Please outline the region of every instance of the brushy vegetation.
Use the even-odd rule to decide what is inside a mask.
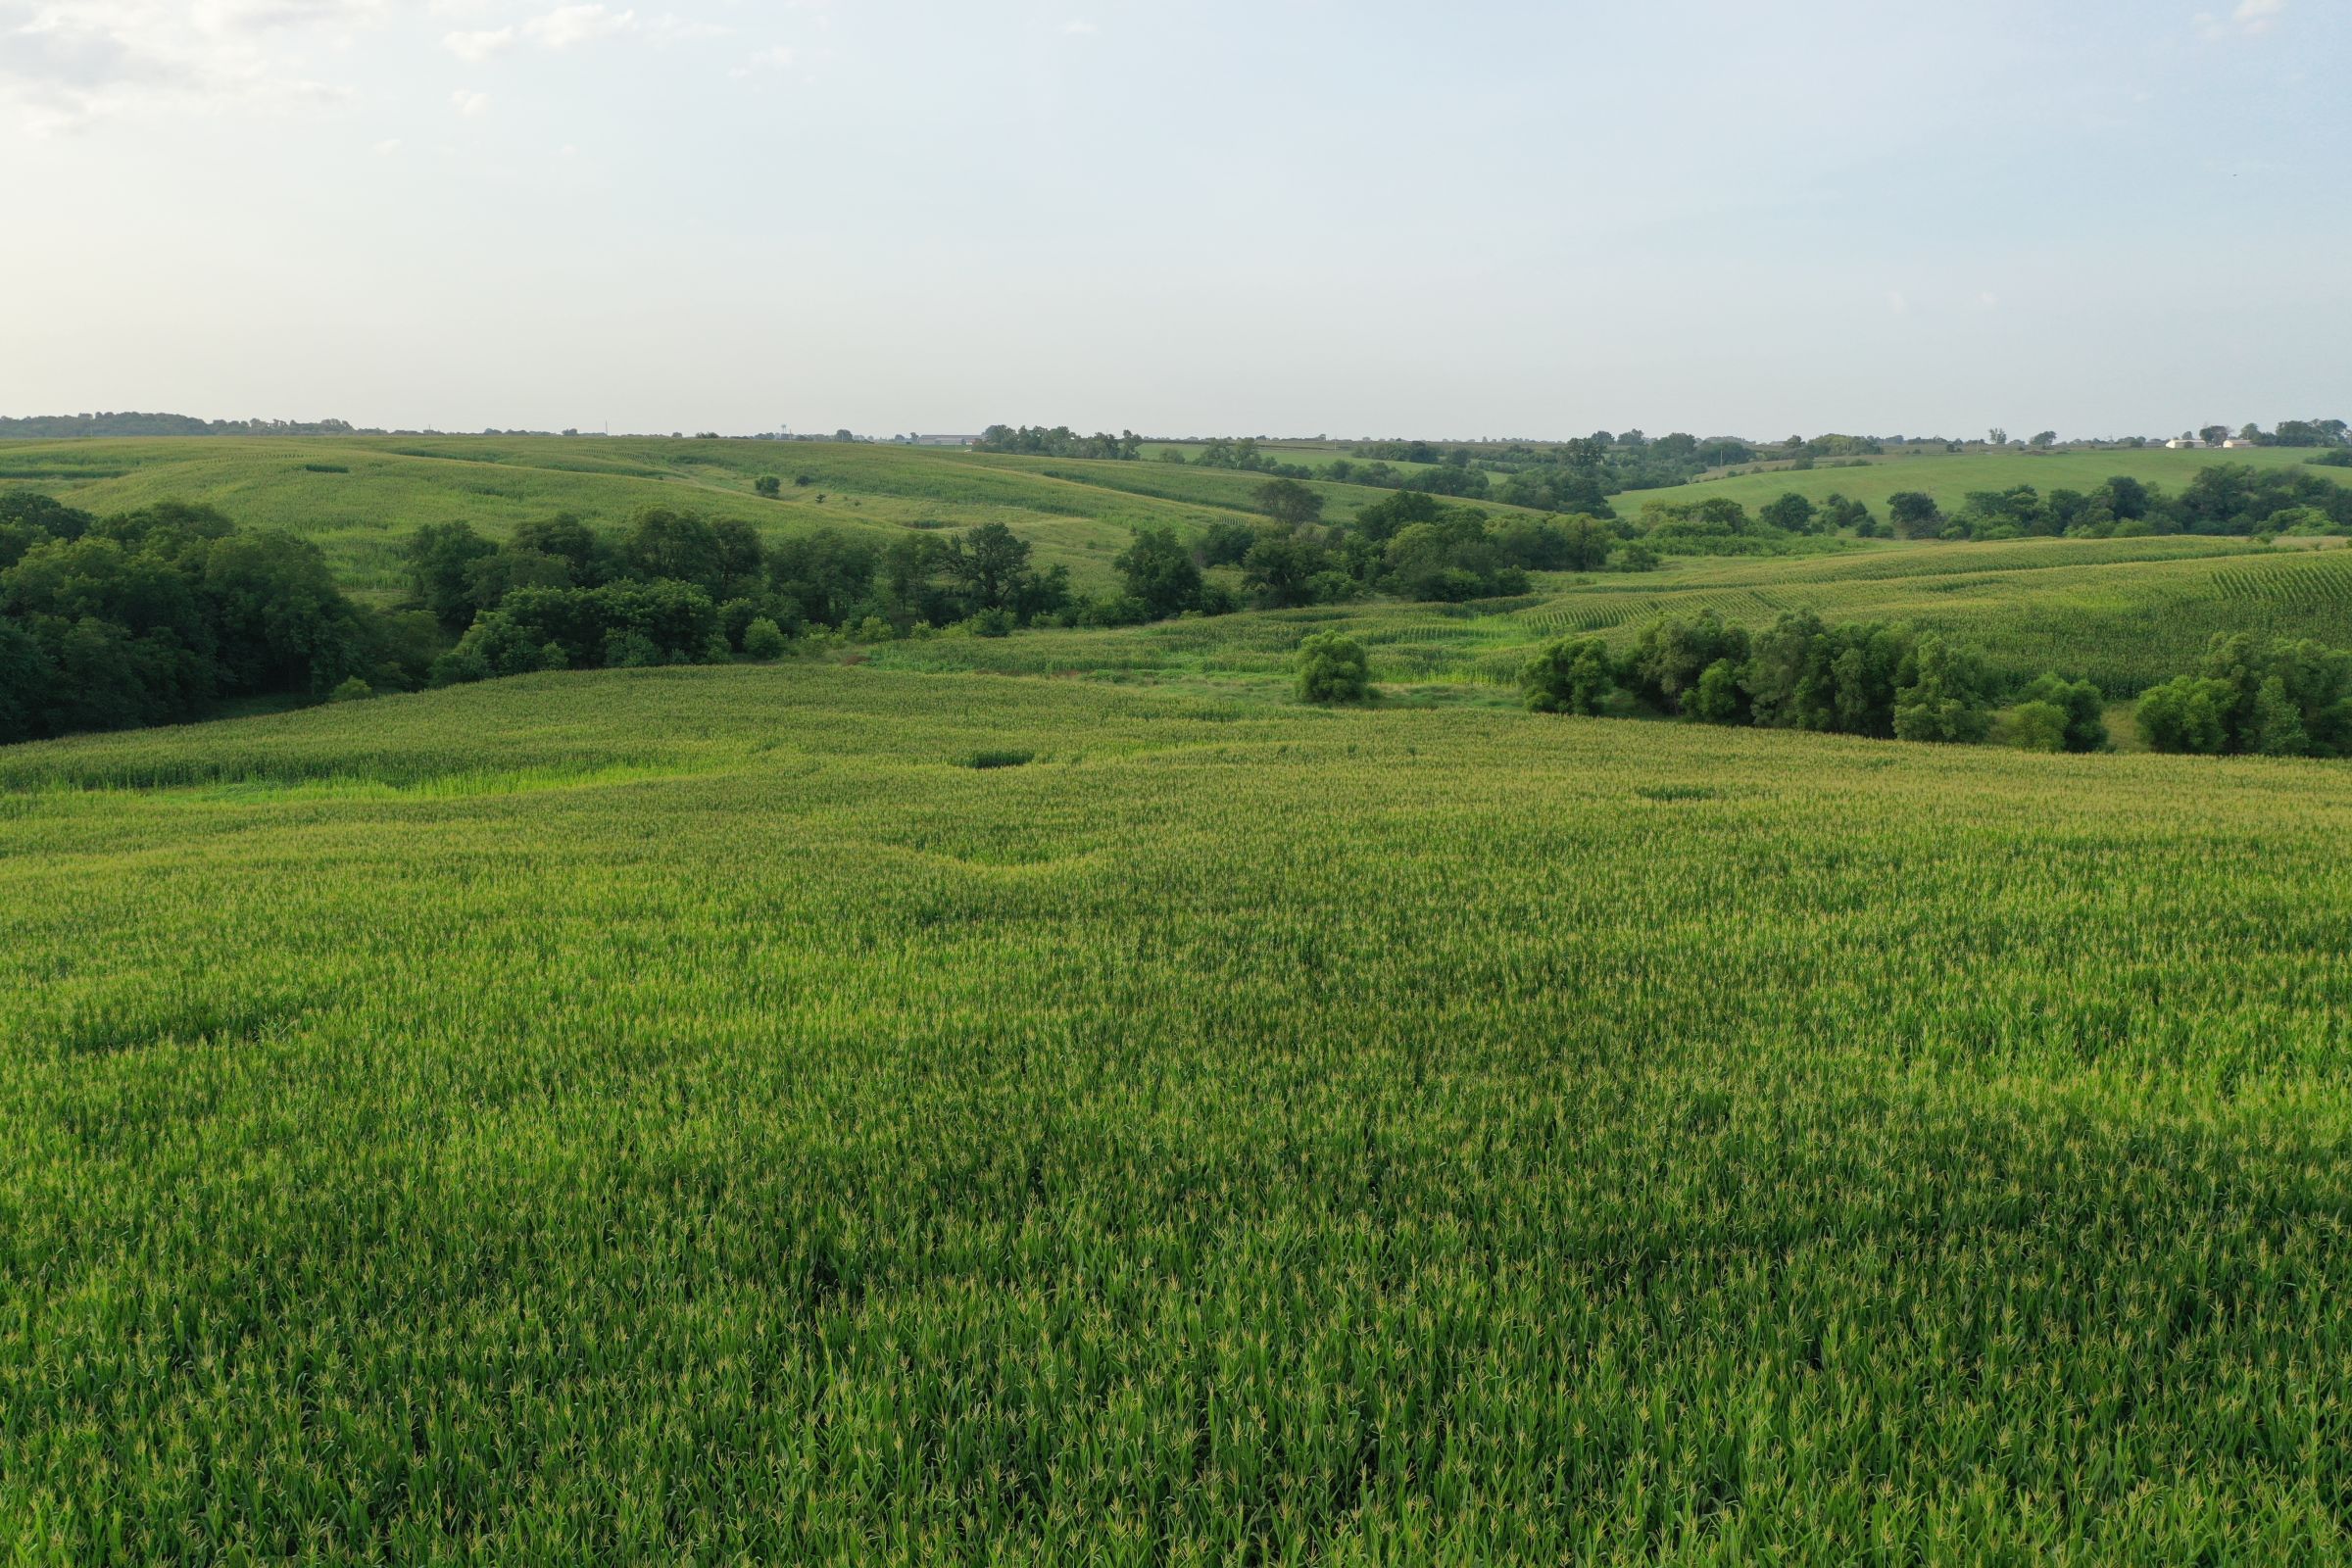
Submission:
[[[2352,775],[2328,762],[2055,756],[1484,711],[1305,710],[1102,687],[805,664],[549,675],[206,726],[0,752],[0,1517],[13,1560],[82,1564],[242,1561],[2327,1562],[2343,1550],[2352,1120],[2342,1089],[2352,1006]]]

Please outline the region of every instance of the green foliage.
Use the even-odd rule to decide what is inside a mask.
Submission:
[[[2185,675],[2144,692],[2135,710],[2135,725],[2142,740],[2154,751],[2199,755],[2220,755],[2231,748],[2228,717],[2235,697],[2229,682]]]
[[[1141,455],[1141,439],[1131,430],[1115,436],[1101,432],[1091,436],[1080,436],[1067,426],[1011,426],[993,424],[988,426],[975,446],[978,451],[1041,456],[1133,461]]]
[[[1928,633],[1919,637],[1906,654],[1899,673],[1893,716],[1894,734],[1903,740],[1970,744],[1984,739],[1991,723],[1990,677],[1980,653]]]
[[[2019,750],[2045,753],[2067,752],[2068,713],[2066,708],[2054,703],[2036,700],[2021,703],[2009,712],[2007,730],[2009,743]]]
[[[354,675],[337,685],[329,695],[329,701],[338,703],[368,700],[376,695],[372,687],[362,677]]]
[[[1618,686],[1618,672],[1605,643],[1598,638],[1565,638],[1542,648],[1523,667],[1520,684],[1524,705],[1532,711],[1595,716],[1622,716],[1632,710],[1632,697]]]
[[[2248,633],[2215,636],[2197,671],[2149,690],[2140,702],[2136,720],[2143,739],[2155,750],[2209,755],[2248,753],[2271,756],[2343,757],[2352,754],[2352,654],[2306,639],[2260,639]]]
[[[1889,497],[1887,502],[1888,517],[1894,533],[1905,539],[1934,538],[1943,527],[1943,519],[1939,507],[1931,495],[1917,491],[1900,491]]]
[[[782,484],[781,477],[773,474],[763,474],[755,479],[754,484],[755,493],[764,498],[771,499],[780,499]]]
[[[1258,537],[1243,560],[1244,582],[1266,608],[1281,609],[1312,604],[1318,596],[1317,575],[1326,569],[1327,556],[1319,543],[1301,532],[1270,532]]]
[[[1626,663],[1633,693],[1660,712],[1687,711],[1703,676],[1715,665],[1725,664],[1735,677],[1751,654],[1750,638],[1743,628],[1728,627],[1713,611],[1705,611],[1693,618],[1667,617],[1650,623],[1641,633]],[[1745,710],[1745,694],[1722,692],[1720,677],[1717,692],[1707,700],[1710,711],[1701,715],[1713,722],[1728,722],[1730,712]]]
[[[1702,722],[1727,725],[1745,722],[1748,708],[1747,697],[1740,684],[1740,665],[1732,659],[1722,658],[1707,665],[1692,688],[1684,696],[1682,708],[1689,716]]]
[[[742,635],[741,650],[748,659],[760,662],[771,662],[784,656],[789,648],[789,639],[773,619],[761,615],[749,622]]]
[[[1300,700],[1320,704],[1362,702],[1372,694],[1368,659],[1363,647],[1354,640],[1334,632],[1309,633],[1300,643],[1297,659],[1296,689]]]
[[[2055,707],[2063,716],[2059,746],[2050,749],[2079,753],[2105,751],[2110,743],[2105,717],[2103,696],[2095,685],[2086,681],[2069,681],[2055,673],[2044,673],[2029,685],[2023,693],[2024,704]]]
[[[6,509],[9,564],[0,569],[0,743],[76,732],[178,721],[204,716],[221,700],[266,696],[322,698],[351,678],[397,689],[415,685],[424,671],[403,622],[358,607],[336,586],[318,549],[276,532],[242,531],[210,508],[164,504],[97,520],[33,497]]]
[[[1288,526],[1302,526],[1319,520],[1324,505],[1322,496],[1307,486],[1290,478],[1276,478],[1259,485],[1251,495],[1259,510],[1279,523]]]
[[[1200,569],[1171,529],[1137,530],[1127,550],[1113,563],[1123,577],[1127,593],[1142,604],[1149,618],[1166,618],[1200,607],[1203,585]]]
[[[1872,622],[1851,622],[1831,626],[1809,612],[1783,615],[1753,640],[1753,652],[1742,671],[1742,683],[1757,725],[1886,738],[1895,736],[1896,708],[1914,639],[1907,629]]]
[[[1788,492],[1778,497],[1759,510],[1757,516],[1764,524],[1793,533],[1811,532],[1816,524],[1817,509],[1810,499],[1800,493]]]

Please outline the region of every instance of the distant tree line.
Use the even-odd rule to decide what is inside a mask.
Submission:
[[[2114,476],[2088,492],[2057,487],[2046,494],[2030,485],[1970,493],[1949,513],[1926,491],[1900,491],[1888,497],[1884,519],[1863,503],[1834,492],[1819,501],[1788,491],[1753,511],[1728,496],[1645,505],[1628,532],[1663,555],[1736,555],[1782,553],[1806,535],[1993,541],[2037,537],[2109,538],[2181,533],[2226,536],[2337,533],[2352,528],[2352,488],[2307,472],[2220,464],[2201,469],[2180,493],[2172,494],[2131,476]]]
[[[1132,461],[1140,457],[1142,438],[1129,430],[1115,436],[1102,432],[1083,437],[1066,426],[1041,427],[993,424],[986,428],[974,446],[977,451],[1036,456]]]
[[[103,437],[359,435],[384,433],[358,427],[339,419],[301,421],[256,419],[211,420],[165,413],[119,412],[0,418],[0,439],[59,439]]]
[[[2271,432],[2266,432],[2256,423],[2246,423],[2236,433],[2236,438],[2256,446],[2297,448],[2343,448],[2352,445],[2352,425],[2339,418],[2283,420]],[[2197,432],[2199,439],[2216,446],[2230,436],[2227,426],[2211,425]]]
[[[2044,495],[2031,485],[1968,493],[1948,515],[1932,497],[1920,492],[1900,492],[1888,499],[1888,514],[1893,532],[1908,538],[2001,540],[2031,537],[2109,538],[2168,534],[2241,536],[2340,532],[2352,526],[2352,488],[2295,468],[2264,469],[2225,463],[2201,468],[2177,495],[2129,476],[2114,476],[2087,493],[2060,487]]]
[[[167,503],[101,518],[36,493],[0,495],[0,742],[196,719],[233,699],[278,696],[314,699],[412,687],[422,678],[437,644],[431,624],[419,615],[385,614],[356,604],[339,591],[318,548],[284,532],[240,529],[211,507]]]

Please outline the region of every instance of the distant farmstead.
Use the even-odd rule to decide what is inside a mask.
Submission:
[[[912,444],[923,447],[969,447],[977,444],[981,438],[976,434],[918,434],[914,436]]]

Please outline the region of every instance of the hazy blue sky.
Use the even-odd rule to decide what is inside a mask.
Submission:
[[[1618,0],[1614,4],[828,0],[0,0],[0,414],[145,409],[397,424],[967,430],[994,419],[1191,432],[1569,435],[1607,425],[1772,436],[1796,430],[2165,432],[2197,422],[2352,415],[2352,7],[2339,0]]]

